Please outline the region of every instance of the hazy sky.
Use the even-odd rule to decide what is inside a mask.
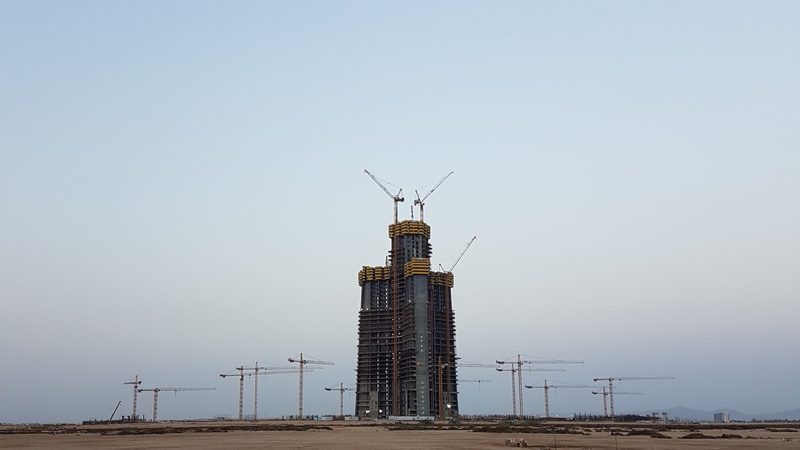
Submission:
[[[392,203],[363,172],[364,167],[411,192],[454,169],[455,173],[426,203],[436,266],[475,235],[479,238],[455,270],[454,296],[458,355],[470,362],[488,362],[516,354],[586,360],[548,378],[571,383],[591,383],[591,377],[673,375],[676,381],[622,383],[622,388],[647,395],[617,398],[617,412],[662,410],[677,405],[705,409],[728,407],[754,413],[800,408],[798,344],[800,308],[800,3],[791,1],[471,2],[348,2],[0,1],[0,422],[67,421],[108,417],[119,399],[130,414],[130,387],[120,384],[139,374],[145,386],[218,387],[218,391],[161,395],[160,418],[236,415],[238,382],[217,375],[245,362],[281,363],[302,352],[337,364],[307,376],[306,414],[336,413],[339,396],[321,388],[341,382],[355,384],[359,267],[384,263]],[[459,377],[491,379],[493,383],[460,385],[462,413],[509,413],[510,381],[493,370],[464,368]],[[261,382],[261,417],[296,413],[297,377],[284,375]],[[602,411],[602,400],[579,390],[563,390],[550,399],[553,414]],[[542,414],[542,392],[526,392],[526,412]],[[151,415],[150,394],[142,396],[140,411]],[[540,383],[544,377],[528,373],[526,383]],[[410,201],[404,202],[400,216],[408,219]]]

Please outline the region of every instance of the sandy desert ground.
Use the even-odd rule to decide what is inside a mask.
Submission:
[[[510,448],[510,443],[524,440],[528,448],[553,449],[800,449],[800,424],[732,425],[723,428],[707,425],[605,424],[567,423],[506,424],[490,423],[411,425],[387,423],[307,422],[274,422],[262,421],[257,423],[227,422],[168,422],[156,424],[79,426],[75,425],[44,425],[36,426],[8,425],[0,426],[0,449],[40,449],[49,448],[72,449],[129,449],[148,448],[171,449],[214,449],[221,448],[244,449],[283,448],[369,449],[374,448],[399,449],[428,449],[461,448],[465,449]],[[693,433],[704,436],[692,439],[683,438]]]

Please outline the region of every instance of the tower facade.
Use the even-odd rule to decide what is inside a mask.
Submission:
[[[361,302],[359,310],[356,415],[360,417],[374,417],[391,416],[449,417],[458,411],[454,315],[451,302],[452,273],[431,271],[430,227],[422,221],[407,220],[388,225],[391,249],[385,266],[370,267],[365,266],[359,271],[358,280],[361,290]]]

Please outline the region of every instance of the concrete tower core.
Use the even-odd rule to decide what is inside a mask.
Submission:
[[[371,267],[365,266],[359,271],[358,280],[361,287],[361,303],[359,312],[356,415],[362,417],[400,416],[449,417],[458,412],[454,315],[451,303],[452,273],[430,271],[430,227],[422,221],[406,220],[388,226],[391,248],[386,266]]]

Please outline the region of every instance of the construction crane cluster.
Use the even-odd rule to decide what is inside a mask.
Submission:
[[[268,375],[299,374],[298,389],[299,393],[298,418],[303,419],[303,373],[314,372],[314,368],[306,368],[305,365],[334,365],[334,363],[308,358],[302,352],[298,358],[289,357],[287,362],[299,364],[297,366],[261,365],[257,362],[252,366],[239,365],[231,372],[219,374],[219,378],[239,378],[238,407],[238,420],[244,420],[244,404],[245,377],[252,378],[253,382],[253,411],[252,420],[258,420],[258,383],[259,377],[264,377]],[[131,381],[123,382],[124,385],[131,385],[133,389],[132,413],[130,421],[134,422],[145,421],[137,415],[138,395],[143,392],[153,392],[153,409],[151,421],[158,421],[158,401],[160,392],[179,392],[216,390],[216,388],[206,387],[163,387],[141,388],[142,381],[137,374]],[[343,409],[342,400],[340,400],[340,415],[343,415]],[[341,386],[342,392],[352,389]],[[112,419],[118,408],[119,403],[112,414]]]
[[[575,360],[536,358],[523,357],[522,353],[510,358],[496,360],[494,364],[459,362],[457,367],[464,368],[494,368],[498,372],[507,372],[511,374],[511,415],[521,419],[525,417],[523,387],[527,389],[542,389],[544,399],[544,418],[550,417],[550,390],[565,389],[588,389],[594,395],[603,395],[603,416],[613,419],[615,415],[613,399],[613,395],[644,395],[639,392],[619,392],[614,390],[613,383],[621,381],[656,380],[670,380],[676,378],[669,376],[635,377],[618,377],[594,378],[593,382],[604,381],[608,382],[608,386],[570,383],[560,383],[552,384],[546,379],[540,385],[523,384],[523,373],[536,372],[563,372],[567,369],[559,368],[543,368],[535,366],[542,365],[581,364],[585,361]]]
[[[458,357],[447,362],[440,356],[430,365],[435,366],[435,373],[430,374],[430,382],[435,384],[437,397],[431,400],[437,402],[438,419],[448,419],[450,415],[451,401],[446,399],[443,379],[445,371],[455,373],[453,368],[491,368],[498,373],[509,372],[511,384],[511,415],[521,419],[525,418],[524,389],[543,391],[545,419],[550,417],[550,391],[564,389],[586,389],[593,395],[602,395],[604,416],[613,419],[615,415],[615,395],[644,395],[640,392],[615,391],[615,383],[627,381],[669,380],[675,378],[670,376],[648,376],[604,377],[592,378],[595,383],[602,381],[607,385],[595,385],[545,380],[540,384],[525,384],[523,374],[545,372],[564,372],[568,369],[560,367],[541,367],[583,364],[583,360],[553,359],[527,356],[518,353],[512,357],[495,360],[493,364],[460,362]],[[244,420],[245,377],[252,380],[253,411],[252,420],[259,420],[259,378],[270,376],[298,374],[298,401],[296,418],[304,419],[304,379],[307,374],[335,364],[301,354],[287,358],[289,365],[259,364],[235,366],[230,372],[218,374],[221,379],[233,378],[239,380],[238,403],[238,420]],[[138,398],[140,393],[153,392],[152,422],[158,420],[159,392],[184,392],[217,390],[213,387],[142,387],[142,381],[137,374],[132,380],[122,383],[132,387],[133,395],[131,419],[138,422]],[[390,394],[393,407],[398,404],[399,393],[397,374],[398,349],[397,306],[393,307],[392,354],[393,381]],[[426,191],[426,186],[414,190],[415,198],[411,207],[411,216],[413,221],[415,207],[419,207],[419,221],[424,222],[424,210],[427,199],[455,172],[451,171],[437,181]],[[394,223],[398,224],[398,204],[405,201],[402,187],[395,190],[386,186],[392,184],[381,180],[366,169],[364,171],[393,202]],[[344,393],[357,390],[353,387],[342,382],[337,385],[322,388],[327,392],[339,392],[338,417],[344,417]],[[476,240],[474,236],[452,257],[455,261],[446,268],[440,263],[441,273],[450,274]],[[461,379],[459,383],[477,383],[479,390],[482,383],[493,382],[489,379],[477,378],[473,379]],[[122,402],[116,404],[110,420],[114,417]]]

